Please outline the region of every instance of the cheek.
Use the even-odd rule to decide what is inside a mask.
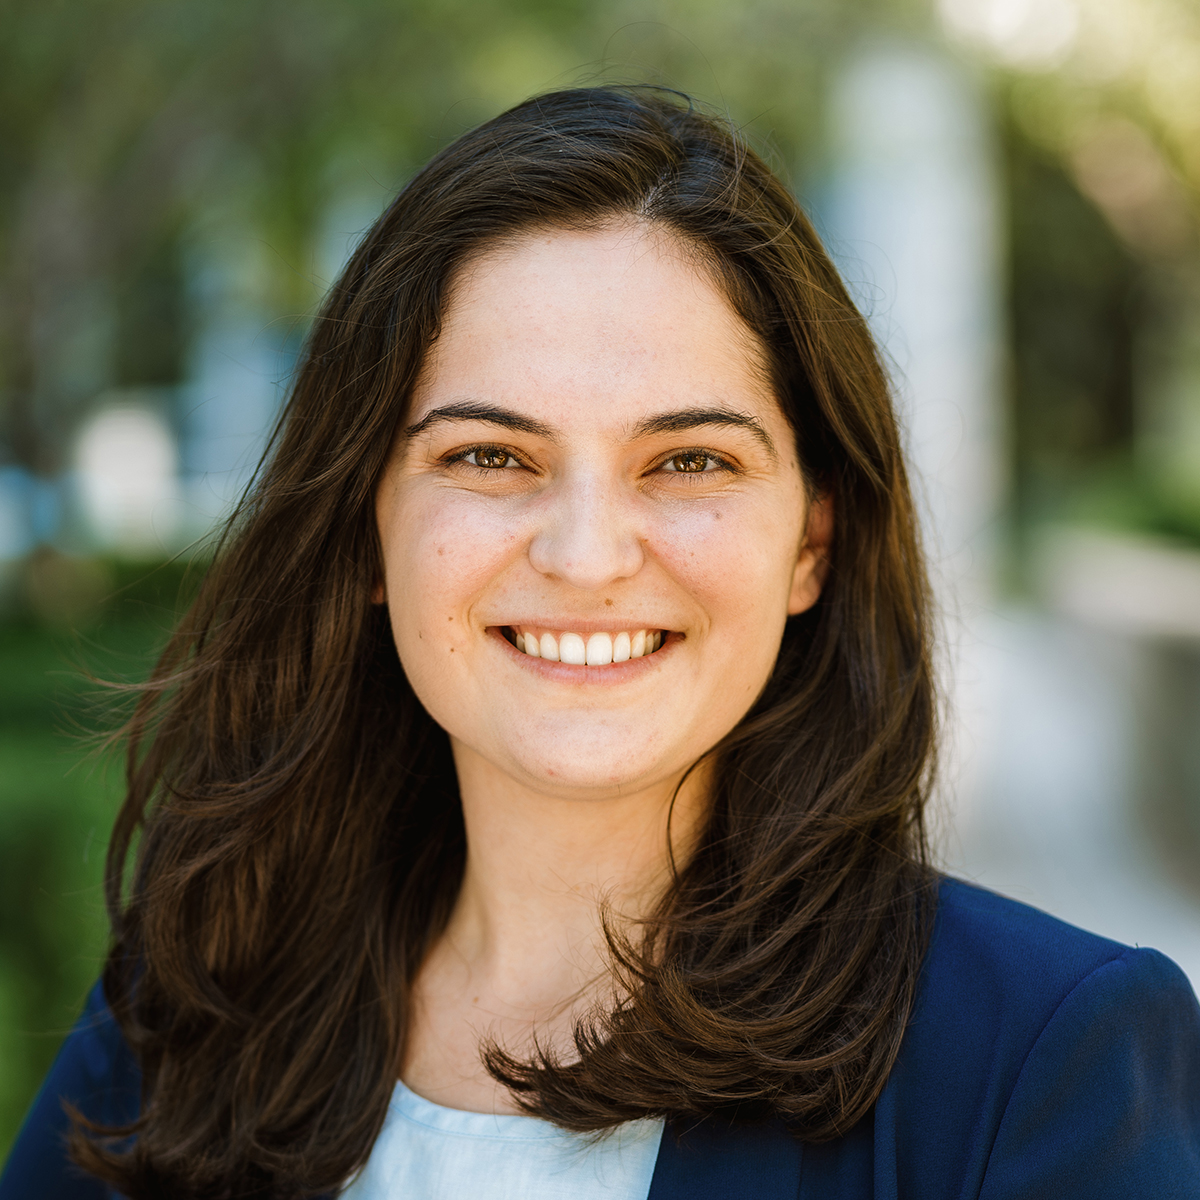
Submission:
[[[738,502],[741,498],[687,509],[667,521],[658,522],[651,533],[653,554],[671,573],[699,597],[760,610],[786,604],[800,531],[792,531],[790,522],[779,520],[779,511]]]
[[[493,585],[513,554],[516,538],[503,520],[465,496],[417,494],[398,503],[381,526],[386,588],[397,645],[403,659],[406,654],[464,642],[468,632],[471,603],[485,586]]]

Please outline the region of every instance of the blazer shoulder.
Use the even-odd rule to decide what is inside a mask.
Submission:
[[[1118,1200],[1141,1195],[1171,1200],[1200,1196],[1200,1010],[1186,977],[1168,958],[1152,950],[1132,950],[1094,970],[1063,1000],[1027,1056],[1008,1102],[989,1159],[982,1197],[993,1200],[1033,1196],[1068,1196],[1073,1188],[1093,1200]],[[1065,1119],[1047,1120],[1048,1113]]]
[[[923,970],[919,1008],[968,998],[974,1011],[1000,1004],[1007,1020],[1025,1009],[1041,1017],[1043,1023],[1072,988],[1105,963],[1130,955],[1132,948],[1073,926],[1033,907],[948,876],[940,882],[936,915]]]
[[[973,885],[947,878],[940,883],[938,907],[900,1063],[926,1071],[935,1064],[963,1084],[972,1070],[987,1076],[1022,1063],[1037,1039],[1056,1016],[1063,1020],[1075,1008],[1065,1002],[1075,994],[1098,997],[1112,1009],[1133,1020],[1138,1010],[1173,1004],[1192,1017],[1197,1003],[1188,978],[1175,963],[1155,950],[1131,947],[1078,928],[1034,908]]]
[[[936,1197],[981,1194],[1003,1125],[1008,1132],[1000,1141],[1018,1156],[1030,1148],[1028,1114],[1056,1129],[1069,1127],[1068,1115],[1096,1107],[1096,1097],[1107,1092],[1114,1111],[1145,1107],[1114,1088],[1113,1079],[1144,1080],[1150,1090],[1172,1092],[1171,1043],[1187,1061],[1183,1074],[1195,1081],[1200,1015],[1188,979],[1172,961],[1153,950],[1134,949],[1077,928],[1033,908],[961,881],[945,878],[913,1010],[898,1059],[874,1113],[873,1152],[876,1177],[889,1177],[898,1193]],[[1088,1054],[1100,1014],[1113,1060],[1110,1078]],[[1149,1118],[1157,1126],[1195,1129],[1193,1112],[1176,1108]],[[1068,1187],[1067,1191],[1028,1191],[1026,1195],[1091,1195]],[[1142,1016],[1155,1012],[1154,1029],[1146,1029]],[[1073,1079],[1073,1090],[1050,1085]]]
[[[1199,1012],[1191,983],[1176,963],[1154,949],[1131,947],[1086,931],[1022,903],[959,880],[945,878],[939,887],[939,904],[910,1029],[920,1043],[922,1027],[967,1023],[979,1032],[966,1043],[989,1047],[988,1062],[996,1065],[995,1049],[1006,1044],[1023,1057],[1052,1021],[1060,1028],[1082,1005],[1096,1003],[1123,1020],[1172,1007],[1192,1022]]]
[[[944,878],[940,883],[937,908],[911,1017],[887,1091],[893,1095],[920,1096],[953,1110],[978,1104],[999,1105],[1011,1090],[1026,1056],[1069,995],[1106,964],[1135,959],[1132,977],[1124,991],[1159,987],[1155,974],[1165,972],[1190,993],[1186,980],[1172,962],[1151,951],[1138,951],[1070,925],[1032,907],[956,879]]]
[[[944,878],[914,1007],[897,1060],[873,1112],[840,1140],[805,1148],[801,1200],[836,1195],[892,1200],[909,1195],[928,1200],[1029,1200],[1034,1197],[1200,1196],[1200,1010],[1187,978],[1173,962],[1153,950],[1134,949],[1084,931],[1030,907],[961,881]]]

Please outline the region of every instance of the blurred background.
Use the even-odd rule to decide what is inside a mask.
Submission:
[[[1107,935],[1164,949],[1200,980],[1200,13],[1189,0],[337,0],[1,0],[0,5],[0,1058],[0,1154],[101,965],[106,935],[100,884],[107,833],[122,793],[120,760],[96,747],[118,712],[95,680],[141,678],[203,568],[209,534],[251,476],[314,309],[360,235],[417,165],[466,128],[538,90],[591,82],[655,82],[687,90],[742,124],[810,210],[888,352],[918,487],[944,620],[951,720],[934,832],[947,867]]]

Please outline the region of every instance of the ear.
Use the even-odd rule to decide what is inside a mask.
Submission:
[[[828,573],[833,535],[833,502],[831,493],[821,493],[810,502],[803,541],[794,571],[788,606],[788,615],[795,615],[808,610],[816,603]]]

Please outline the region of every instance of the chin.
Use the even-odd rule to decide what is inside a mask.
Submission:
[[[632,771],[628,762],[615,760],[610,763],[592,763],[581,769],[580,763],[541,763],[521,764],[522,772],[538,789],[564,796],[575,796],[581,799],[599,799],[630,794],[655,779],[657,774]]]
[[[628,794],[678,773],[683,769],[670,767],[649,758],[644,761],[632,757],[624,746],[589,748],[576,753],[552,757],[519,757],[514,764],[514,775],[525,778],[535,788],[562,796],[574,795],[581,799],[600,799]]]

